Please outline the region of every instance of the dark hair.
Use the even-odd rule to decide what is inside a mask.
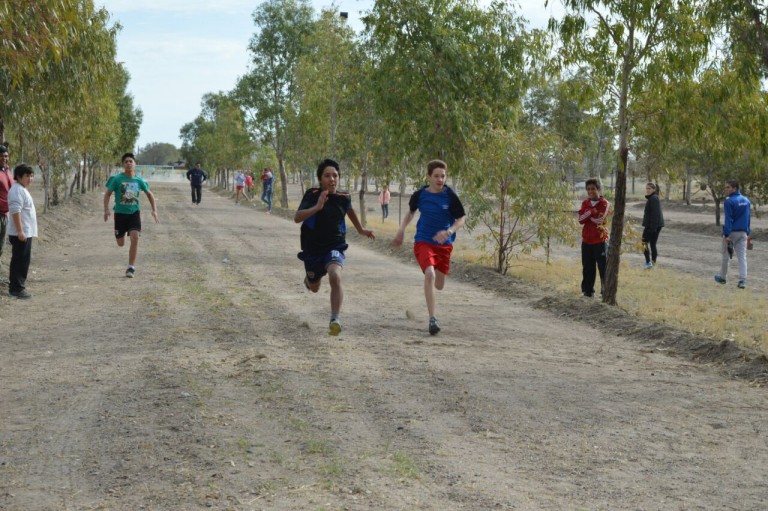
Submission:
[[[443,168],[441,169],[447,170],[447,166],[445,162],[441,160],[435,159],[436,160],[431,160],[427,165],[427,172],[429,176],[431,176],[434,170],[438,168]]]
[[[340,176],[340,171],[339,164],[335,161],[331,159],[326,159],[319,163],[316,174],[319,182],[322,177],[323,171],[328,167],[334,167]]]
[[[0,154],[7,153],[8,151],[7,147],[3,145],[0,145]]]
[[[20,179],[26,175],[34,175],[34,171],[32,167],[26,164],[20,164],[14,168],[14,179],[18,181]]]
[[[736,180],[727,180],[726,183],[728,185],[738,191],[739,191],[739,182]]]
[[[125,158],[130,158],[134,160],[135,161],[136,159],[133,153],[131,152],[128,152],[124,153],[121,159],[121,163],[125,163],[123,162],[127,159]]]
[[[597,190],[601,190],[601,185],[599,179],[595,177],[594,177],[587,179],[585,182],[585,188],[589,187],[591,185],[596,186]]]
[[[650,182],[647,182],[646,186],[652,188],[655,194],[659,194],[659,190],[658,186],[654,183]]]

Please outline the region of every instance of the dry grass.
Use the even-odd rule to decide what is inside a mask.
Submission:
[[[619,289],[617,299],[621,308],[631,314],[716,339],[728,339],[743,345],[768,351],[768,335],[766,331],[765,312],[768,307],[768,300],[749,290],[720,286],[690,275],[684,275],[659,267],[649,270],[622,263],[619,278]],[[526,258],[518,261],[509,273],[535,285],[563,293],[578,294],[581,280],[581,264],[568,258],[558,259],[549,265],[533,258]]]

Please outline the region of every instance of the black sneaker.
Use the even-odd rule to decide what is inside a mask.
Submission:
[[[32,295],[25,290],[21,290],[23,291],[13,292],[9,292],[9,295],[20,299],[28,299],[32,297]]]
[[[436,335],[440,330],[440,328],[436,318],[435,319],[434,317],[430,319],[429,324],[429,331],[430,335]]]
[[[134,278],[135,274],[135,268],[130,267],[126,270],[125,275],[128,278]]]

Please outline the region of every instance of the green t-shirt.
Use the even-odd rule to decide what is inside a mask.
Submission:
[[[127,177],[124,172],[111,176],[106,183],[106,188],[115,194],[115,203],[113,209],[114,213],[127,214],[132,214],[140,210],[139,203],[139,197],[140,191],[149,192],[149,185],[147,181],[140,177]]]

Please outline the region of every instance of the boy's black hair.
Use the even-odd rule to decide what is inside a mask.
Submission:
[[[133,153],[131,152],[125,152],[121,158],[121,162],[122,164],[125,160],[125,159],[129,157],[135,161],[136,159]]]
[[[730,186],[736,190],[737,191],[741,190],[740,189],[740,186],[738,181],[734,179],[730,179],[726,181],[726,184]]]
[[[8,151],[5,145],[0,144],[0,154],[2,154],[8,152]]]
[[[599,179],[597,178],[590,178],[585,181],[585,188],[591,185],[593,185],[598,189],[596,190],[601,190],[601,184]]]
[[[339,164],[335,161],[331,159],[326,159],[319,163],[316,174],[319,183],[321,179],[324,169],[330,166],[336,169],[340,177],[340,171]]]
[[[34,175],[34,169],[30,166],[26,164],[18,164],[14,169],[14,180],[19,181],[24,175]]]

